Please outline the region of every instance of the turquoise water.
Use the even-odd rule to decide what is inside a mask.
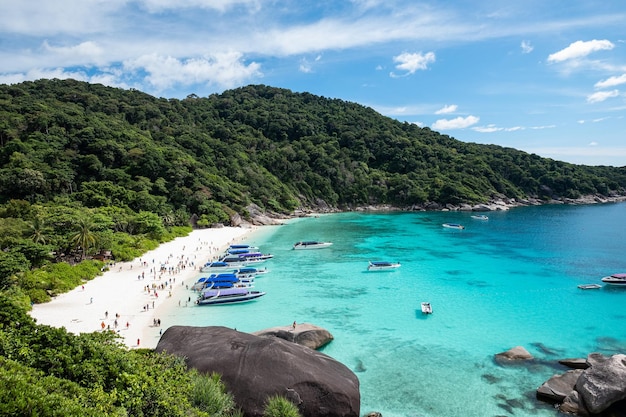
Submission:
[[[361,383],[361,414],[375,410],[387,417],[473,416],[554,416],[559,414],[549,405],[535,401],[535,389],[560,369],[554,366],[555,359],[586,356],[589,352],[626,352],[626,289],[605,287],[599,290],[579,290],[577,284],[599,283],[602,276],[617,272],[626,272],[625,203],[600,205],[528,207],[490,213],[488,221],[470,219],[470,213],[448,212],[383,213],[345,213],[295,220],[284,226],[265,227],[248,241],[276,256],[265,264],[272,272],[257,278],[255,286],[268,294],[255,302],[231,306],[178,308],[169,322],[188,325],[221,325],[247,332],[304,321],[330,330],[335,340],[322,350],[355,371]],[[521,344],[538,359],[532,365],[501,367],[494,363],[493,355]],[[331,248],[293,252],[292,243],[301,240],[333,241]],[[403,263],[397,271],[366,272],[368,260],[389,260]],[[431,301],[434,313],[425,317],[420,310],[421,301]],[[465,230],[446,229],[440,225],[447,222],[464,224]]]

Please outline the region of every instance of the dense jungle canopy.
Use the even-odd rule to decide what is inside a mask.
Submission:
[[[626,168],[578,166],[503,147],[466,143],[413,124],[398,122],[355,103],[260,85],[244,87],[203,98],[192,95],[183,100],[156,98],[135,90],[124,90],[69,80],[42,80],[0,87],[0,203],[19,198],[31,203],[46,202],[62,197],[89,207],[114,206],[166,215],[177,213],[204,215],[211,221],[227,221],[231,212],[245,213],[245,207],[252,202],[267,210],[285,212],[323,200],[333,208],[382,203],[405,207],[430,201],[442,203],[483,202],[496,195],[545,198],[557,196],[575,198],[586,194],[622,192],[626,186]]]

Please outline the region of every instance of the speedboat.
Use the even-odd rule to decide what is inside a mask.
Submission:
[[[488,216],[484,215],[472,215],[471,217],[472,219],[481,220],[488,220],[489,218]]]
[[[298,242],[293,245],[293,249],[297,250],[316,249],[325,248],[331,246],[332,244],[331,242],[311,241],[301,241],[299,242]]]
[[[626,273],[617,273],[602,278],[601,281],[610,285],[622,286],[626,286]]]
[[[465,227],[463,225],[455,223],[445,223],[441,225],[445,228],[460,229],[465,229]]]
[[[240,303],[250,301],[265,295],[266,293],[262,291],[254,291],[247,288],[228,288],[224,289],[212,289],[204,290],[196,302],[199,305],[215,305],[236,303]]]
[[[233,267],[229,264],[225,262],[219,261],[215,261],[217,262],[209,262],[204,265],[200,270],[202,272],[211,272],[224,271],[231,270]]]
[[[433,311],[430,302],[422,302],[421,305],[421,309],[423,314],[432,314]]]
[[[368,270],[369,271],[384,271],[393,270],[398,268],[402,265],[398,262],[380,261],[369,261]]]

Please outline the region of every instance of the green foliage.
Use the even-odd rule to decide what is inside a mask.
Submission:
[[[206,412],[212,416],[222,416],[227,415],[232,416],[236,416],[240,414],[232,397],[226,391],[226,386],[220,381],[220,376],[216,374],[208,375],[201,375],[194,372],[191,377],[191,392],[190,396],[191,402],[197,408]]]
[[[233,398],[226,391],[218,376],[203,376],[192,370],[187,370],[183,359],[154,353],[148,350],[127,350],[117,342],[115,333],[110,332],[75,335],[69,334],[65,330],[35,324],[18,302],[0,292],[0,415],[20,415],[61,416],[71,415],[100,416],[189,416],[206,417],[213,415],[240,417],[240,413],[235,408]]]
[[[59,263],[49,264],[38,269],[24,272],[19,276],[18,281],[20,287],[26,294],[30,296],[33,302],[38,303],[49,301],[51,297],[71,290],[100,274],[105,263],[93,260],[85,260],[76,265],[72,265],[63,262]]]
[[[263,415],[265,417],[300,417],[301,415],[296,405],[291,402],[285,398],[280,396],[274,396],[269,398],[265,407]]]

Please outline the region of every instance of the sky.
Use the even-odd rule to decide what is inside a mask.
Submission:
[[[392,118],[429,128],[462,141],[503,146],[574,164],[626,166],[626,0],[431,0],[315,0],[0,0],[0,84],[13,84],[45,78],[74,79],[126,89],[133,88],[158,97],[183,99],[192,93],[202,97],[251,84],[262,84],[361,104]]]

